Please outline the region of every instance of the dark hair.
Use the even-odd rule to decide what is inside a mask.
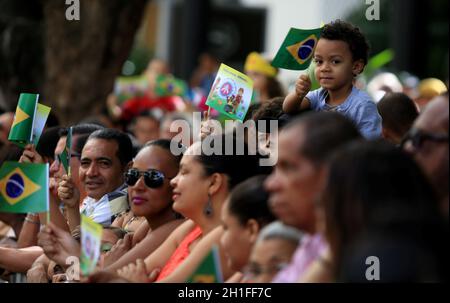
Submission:
[[[120,162],[123,166],[127,165],[132,159],[132,144],[131,140],[128,135],[120,131],[113,129],[104,128],[104,129],[97,130],[90,134],[87,140],[100,139],[111,141],[115,141],[117,144],[117,157],[119,158]]]
[[[215,173],[221,173],[228,176],[228,187],[230,191],[238,184],[247,179],[255,175],[266,172],[267,167],[259,167],[259,161],[262,157],[258,154],[254,155],[251,154],[248,145],[244,142],[243,138],[238,137],[234,134],[223,134],[216,136],[211,136],[211,141],[209,146],[211,149],[218,148],[214,145],[218,142],[220,143],[220,153],[205,154],[202,147],[201,154],[196,157],[203,167],[206,175],[209,176]],[[243,145],[243,150],[238,149],[238,143]],[[232,142],[232,150],[229,148]]]
[[[278,120],[283,113],[282,107],[284,99],[283,97],[277,97],[266,101],[262,103],[260,107],[254,112],[252,118],[256,123],[256,127],[258,131],[262,131],[260,127],[259,128],[261,122],[257,121],[264,121],[265,127],[265,132],[268,133],[270,132],[270,120]]]
[[[245,225],[250,219],[255,219],[261,228],[276,219],[270,210],[268,203],[269,193],[265,190],[264,185],[267,175],[257,175],[246,180],[236,186],[230,194],[228,208],[230,212],[237,217],[241,225]]]
[[[104,129],[104,127],[96,124],[86,123],[81,123],[83,124],[78,124],[73,126],[72,129],[72,135],[79,135],[90,134],[98,130]],[[61,128],[59,134],[62,138],[62,136],[67,136],[68,132],[69,132],[69,128],[68,127],[66,128]]]
[[[383,240],[390,241],[390,236],[398,240],[407,239],[428,250],[434,245],[430,239],[442,231],[437,203],[432,188],[424,175],[413,159],[387,142],[370,141],[368,142],[353,142],[339,150],[330,158],[328,179],[322,196],[322,200],[325,211],[326,225],[326,234],[336,265],[337,272],[342,271],[342,260],[356,248],[356,243],[364,239],[370,241],[369,234],[381,236]],[[437,239],[439,243],[445,239]]]
[[[46,128],[43,132],[36,147],[36,151],[42,156],[53,159],[54,157],[54,152],[60,137],[59,133],[61,129],[61,128],[57,126],[53,126],[55,127]]]
[[[384,127],[392,131],[397,135],[401,137],[410,129],[414,121],[418,115],[418,111],[412,99],[411,99],[406,95],[402,93],[386,93],[377,105],[378,110],[382,118],[382,123]]]
[[[181,148],[182,152],[180,155],[175,156],[171,151],[171,140],[165,139],[157,139],[148,142],[144,144],[141,150],[146,147],[157,146],[167,151],[172,155],[176,163],[178,166],[186,149],[181,143],[177,143],[180,148]]]
[[[366,39],[358,27],[356,27],[349,23],[338,19],[338,20],[325,25],[322,30],[320,38],[331,40],[338,40],[346,42],[348,45],[354,61],[361,59],[366,66],[368,59],[369,45]]]
[[[76,153],[81,154],[85,144],[86,144],[88,137],[89,139],[89,134],[82,134],[84,135],[79,135],[77,139],[73,148]]]
[[[333,112],[306,112],[288,124],[285,129],[302,126],[304,130],[304,140],[302,149],[299,152],[317,165],[321,165],[337,148],[353,140],[363,139],[362,138],[358,130],[353,123],[341,114]]]

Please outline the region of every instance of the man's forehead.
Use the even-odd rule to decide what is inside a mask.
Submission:
[[[279,137],[279,153],[282,152],[291,153],[295,151],[299,152],[301,145],[302,140],[303,142],[303,131],[301,127],[291,127],[293,128],[286,129],[281,131]]]
[[[86,143],[82,151],[82,158],[109,158],[113,159],[115,156],[117,159],[117,151],[118,147],[116,141],[112,140],[96,139],[89,139]]]

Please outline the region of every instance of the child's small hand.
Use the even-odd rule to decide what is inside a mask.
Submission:
[[[311,88],[311,81],[308,75],[304,74],[302,74],[298,79],[296,82],[295,86],[295,90],[296,94],[300,100],[304,100],[303,99],[307,94]]]

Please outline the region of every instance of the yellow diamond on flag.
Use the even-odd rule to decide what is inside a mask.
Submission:
[[[31,117],[26,113],[19,107],[17,107],[17,108],[14,119],[13,123],[11,127],[12,128],[13,128],[18,124],[23,121]]]
[[[315,46],[317,44],[317,40],[318,40],[316,36],[312,34],[302,41],[292,45],[286,47],[287,50],[292,56],[299,64],[302,64],[309,60],[312,57]]]
[[[41,189],[41,186],[35,183],[28,178],[23,172],[20,168],[16,168],[7,175],[2,179],[0,181],[0,192],[4,198],[10,205],[14,205],[37,191]]]

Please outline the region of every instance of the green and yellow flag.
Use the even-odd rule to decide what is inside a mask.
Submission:
[[[8,140],[14,142],[22,147],[31,142],[32,142],[34,119],[37,107],[39,95],[35,94],[21,93],[19,99],[14,118],[9,135]]]
[[[67,134],[65,147],[63,151],[60,155],[58,155],[60,163],[62,164],[68,176],[69,175],[70,177],[70,161],[71,157],[72,139],[72,127],[70,127]]]
[[[205,258],[194,273],[186,282],[189,283],[223,283],[223,278],[220,263],[219,248],[215,245],[210,252]]]
[[[21,93],[20,95],[13,122],[9,135],[8,140],[22,147],[32,142],[36,147],[43,130],[51,108],[38,103],[39,95],[37,94]]]
[[[158,96],[179,96],[183,97],[187,95],[188,87],[185,81],[176,78],[170,75],[157,75],[156,81],[155,94]]]
[[[102,225],[95,222],[88,217],[82,214],[81,217],[81,248],[80,265],[81,271],[83,275],[89,275],[95,268],[100,257],[101,238],[102,238],[103,229]]]
[[[49,208],[49,191],[48,184],[49,168],[48,164],[21,163],[8,161],[3,163],[0,169],[0,211],[5,212],[19,213],[38,212],[46,212]]]
[[[301,29],[291,28],[288,33],[282,45],[278,51],[272,63],[273,66],[286,69],[295,70],[304,70],[308,68],[314,53],[314,51],[321,33],[322,28],[312,29],[307,30]]]

